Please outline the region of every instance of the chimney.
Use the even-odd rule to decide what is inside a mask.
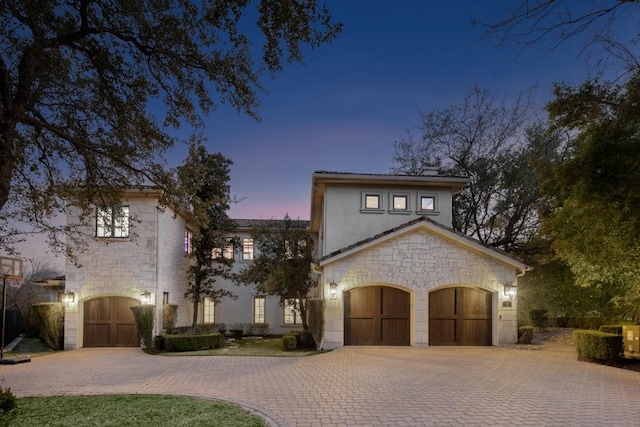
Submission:
[[[419,174],[423,176],[435,176],[439,175],[439,167],[435,166],[430,166],[426,164],[423,164]]]

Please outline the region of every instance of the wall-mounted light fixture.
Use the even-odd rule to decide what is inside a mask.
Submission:
[[[336,282],[332,280],[329,284],[329,289],[330,299],[332,300],[337,300],[338,286]]]
[[[151,302],[151,294],[149,291],[145,290],[144,292],[140,294],[140,298],[142,306],[143,305],[150,304]]]
[[[516,293],[516,288],[515,284],[504,284],[503,286],[504,292],[504,296],[508,298],[508,299],[512,301],[515,299]]]
[[[63,302],[65,306],[71,306],[75,301],[75,293],[69,290],[66,290],[62,296],[62,302]]]

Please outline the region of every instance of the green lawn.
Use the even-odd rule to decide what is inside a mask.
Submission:
[[[0,418],[0,425],[11,427],[60,426],[112,426],[116,427],[141,426],[155,426],[188,427],[197,426],[250,427],[267,425],[262,419],[243,410],[239,407],[228,403],[187,397],[156,395],[100,395],[96,396],[74,396],[28,397],[17,399],[17,408],[11,413]]]

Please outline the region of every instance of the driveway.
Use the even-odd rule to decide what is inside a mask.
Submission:
[[[151,393],[199,396],[235,402],[262,415],[274,426],[331,426],[345,425],[368,426],[636,426],[640,424],[640,373],[576,361],[573,347],[556,345],[542,350],[523,350],[487,347],[435,347],[425,348],[403,347],[345,347],[326,354],[301,358],[150,356],[137,349],[84,349],[34,357],[30,363],[0,366],[1,386],[10,387],[16,396],[68,394]]]

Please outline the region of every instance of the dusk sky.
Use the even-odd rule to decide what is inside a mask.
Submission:
[[[440,2],[422,1],[327,1],[336,21],[344,23],[344,29],[335,41],[305,54],[306,65],[294,64],[263,82],[269,94],[261,94],[260,123],[223,105],[207,117],[205,133],[209,152],[220,152],[234,162],[231,172],[231,190],[242,202],[232,207],[230,216],[234,218],[282,218],[287,212],[292,218],[309,219],[311,174],[316,170],[370,173],[388,173],[392,166],[393,143],[409,131],[414,131],[420,122],[419,112],[443,108],[462,100],[474,84],[487,89],[500,98],[515,99],[519,93],[536,86],[536,99],[541,105],[551,97],[551,82],[562,81],[577,85],[587,76],[584,56],[580,56],[582,41],[575,41],[547,54],[542,44],[527,48],[524,52],[499,46],[497,38],[483,37],[484,28],[471,25],[471,17],[490,21],[504,14],[502,1],[453,0]],[[179,164],[187,151],[180,147],[172,158]]]

